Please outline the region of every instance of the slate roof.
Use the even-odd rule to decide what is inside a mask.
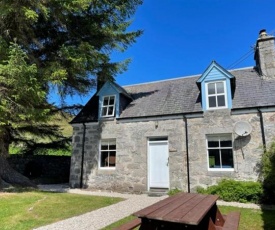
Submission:
[[[199,89],[196,82],[201,75],[195,75],[197,76],[185,77],[156,82],[154,82],[123,87],[133,100],[120,114],[120,118],[132,118],[169,115],[184,114],[202,112],[201,97]],[[260,77],[254,68],[242,69],[229,71],[235,78],[235,83],[236,87],[233,93],[233,105],[232,109],[240,109],[262,107],[275,106],[275,79],[271,80],[265,80]],[[82,111],[82,115],[78,114],[72,122],[73,123],[78,123],[86,121],[97,121],[98,107],[97,97],[94,96],[85,106]]]

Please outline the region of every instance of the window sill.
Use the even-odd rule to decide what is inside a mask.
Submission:
[[[116,167],[100,167],[97,169],[105,171],[109,170],[113,170],[112,171],[116,169]]]
[[[206,108],[207,111],[220,110],[225,109],[229,109],[229,107],[216,107],[214,108]]]
[[[208,171],[215,172],[232,172],[236,169],[232,168],[208,168]]]
[[[111,117],[101,117],[100,116],[99,121],[111,121],[115,120],[115,117],[113,116]]]

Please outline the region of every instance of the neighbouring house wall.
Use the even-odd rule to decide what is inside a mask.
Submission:
[[[206,187],[217,183],[221,178],[231,178],[239,180],[251,180],[255,181],[258,179],[259,171],[258,162],[259,164],[263,151],[263,147],[261,127],[259,113],[256,112],[247,114],[237,115],[231,115],[230,110],[215,110],[205,112],[203,118],[188,119],[188,127],[190,170],[190,178],[191,190],[195,191],[197,186]],[[225,134],[230,132],[233,136],[234,171],[208,171],[207,159],[206,135],[213,134]],[[268,112],[270,113],[263,113],[264,126],[267,145],[270,143],[275,135],[275,126],[274,122],[275,118],[275,113]],[[250,135],[243,137],[239,137],[233,132],[234,125],[239,121],[248,121],[252,127],[252,131]]]
[[[275,112],[263,112],[263,117],[264,129],[267,147],[268,148],[272,141],[275,141]]]
[[[106,121],[98,123],[91,123],[87,124],[85,146],[84,169],[83,184],[87,187],[94,189],[102,189],[132,192],[143,192],[148,190],[147,185],[147,146],[148,138],[153,137],[168,137],[169,153],[170,188],[177,188],[185,190],[187,185],[186,168],[185,133],[183,119],[175,119],[173,120],[166,120],[138,122]],[[74,125],[73,148],[73,154],[72,154],[70,183],[72,187],[78,187],[80,179],[83,130],[83,125]],[[99,143],[100,139],[107,139],[111,138],[116,138],[116,169],[98,169],[99,147]]]

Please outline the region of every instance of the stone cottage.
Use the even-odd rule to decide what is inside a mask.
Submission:
[[[145,192],[157,189],[166,190],[176,188],[186,191],[195,191],[197,186],[205,187],[216,183],[223,178],[231,178],[239,180],[258,180],[258,165],[264,148],[270,143],[275,135],[275,60],[274,37],[261,30],[255,48],[255,67],[232,70],[227,70],[214,61],[209,66],[201,75],[185,77],[122,87],[113,82],[106,82],[101,89],[97,91],[71,123],[73,127],[73,151],[71,160],[70,183],[71,187],[88,187],[94,189],[103,189],[130,192]]]

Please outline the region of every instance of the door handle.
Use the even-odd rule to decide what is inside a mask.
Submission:
[[[168,156],[167,163],[167,167],[169,164],[169,158]]]

